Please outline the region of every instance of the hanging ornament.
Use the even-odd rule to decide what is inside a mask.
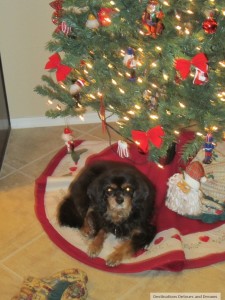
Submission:
[[[196,70],[193,82],[196,85],[202,85],[208,82],[208,60],[205,54],[203,53],[198,53],[198,54],[194,56],[191,60],[183,59],[176,59],[175,62],[175,69],[179,72],[179,76],[180,74],[182,80],[186,79],[190,73],[191,66],[195,67],[195,71]]]
[[[127,142],[120,140],[118,142],[118,146],[117,151],[118,155],[122,158],[127,158],[129,157],[129,153],[128,146]]]
[[[113,14],[116,13],[116,10],[111,8],[101,8],[98,13],[98,20],[101,26],[106,26],[104,27],[110,26],[112,22],[111,19]]]
[[[88,19],[86,23],[86,27],[90,29],[96,29],[100,26],[99,22],[96,17],[92,14],[91,13],[88,17]]]
[[[57,81],[64,81],[68,75],[71,71],[72,69],[68,66],[61,64],[61,59],[59,54],[57,53],[56,53],[49,57],[49,61],[46,63],[45,68],[45,69],[49,69],[51,70],[56,69],[56,77]]]
[[[214,151],[215,146],[213,142],[213,137],[211,133],[208,133],[206,136],[204,146],[203,144],[203,149],[205,152],[205,157],[203,161],[204,164],[210,164],[212,161],[213,149]]]
[[[135,58],[134,51],[130,46],[129,48],[128,48],[123,60],[123,63],[126,67],[132,69],[130,68],[134,69],[136,68],[137,62]]]
[[[210,34],[212,34],[216,32],[218,25],[217,21],[213,18],[213,13],[210,13],[210,16],[202,23],[202,27],[205,32],[205,33]]]
[[[66,127],[63,132],[62,137],[62,138],[64,141],[67,148],[67,153],[71,153],[74,147],[74,137],[72,135],[73,131],[68,127]]]
[[[80,91],[84,85],[85,84],[85,80],[81,79],[79,79],[75,81],[70,87],[70,94],[73,95],[74,95],[80,92]]]
[[[152,1],[150,0],[148,4],[144,13],[143,12],[142,20],[144,27],[147,31],[146,35],[148,35],[154,38],[158,38],[156,37],[161,34],[164,29],[164,25],[162,22],[163,17],[164,19],[164,14],[161,9],[158,1]]]
[[[129,76],[129,80],[132,81],[136,81],[136,75],[135,68],[136,70],[137,60],[135,58],[134,50],[130,47],[127,50],[127,51],[124,57],[123,62],[124,66],[125,66],[130,69],[132,69]]]
[[[146,104],[149,110],[154,110],[156,111],[158,107],[158,102],[159,94],[157,92],[153,94],[152,91],[148,90],[145,90],[143,93],[143,97],[144,101]]]
[[[57,33],[62,32],[66,35],[68,36],[72,31],[72,28],[69,26],[67,24],[64,20],[61,24],[59,24],[55,31]]]
[[[60,19],[62,16],[62,15],[61,11],[54,11],[52,15],[52,21],[55,25],[59,25],[60,23]]]

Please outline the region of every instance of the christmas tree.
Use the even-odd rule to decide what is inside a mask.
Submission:
[[[92,107],[99,115],[103,123],[107,126],[105,111],[112,115],[118,116],[118,124],[120,133],[123,138],[135,142],[140,150],[148,154],[150,159],[156,161],[165,156],[168,150],[182,131],[190,129],[195,131],[195,138],[184,147],[183,158],[187,159],[195,154],[202,146],[206,135],[211,134],[216,142],[222,140],[223,136],[225,117],[225,90],[224,86],[225,66],[225,5],[223,0],[170,0],[166,1],[132,0],[57,0],[50,3],[53,9],[52,20],[56,27],[51,40],[47,45],[47,49],[52,53],[45,67],[50,74],[42,76],[44,83],[35,88],[36,92],[48,98],[52,108],[46,112],[47,117],[83,116],[88,107]]]

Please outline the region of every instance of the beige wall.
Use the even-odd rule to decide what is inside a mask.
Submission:
[[[46,109],[46,99],[36,94],[33,90],[36,85],[41,83],[41,76],[46,73],[44,67],[51,53],[46,50],[46,43],[51,39],[51,35],[56,26],[51,22],[51,17],[53,10],[49,5],[50,0],[0,0],[0,50],[1,54],[7,94],[10,114],[10,119],[18,118],[35,117],[44,116]]]

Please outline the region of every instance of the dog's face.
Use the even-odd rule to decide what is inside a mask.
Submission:
[[[105,172],[95,179],[89,186],[88,190],[88,194],[93,204],[103,217],[115,224],[118,224],[124,221],[129,217],[133,210],[138,208],[138,207],[142,206],[149,194],[148,188],[141,178],[136,174],[129,171],[119,170]]]

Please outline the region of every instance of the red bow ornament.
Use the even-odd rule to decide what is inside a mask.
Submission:
[[[157,126],[150,129],[146,132],[136,130],[132,130],[131,132],[133,140],[137,143],[140,149],[145,153],[147,153],[149,149],[149,142],[151,142],[155,147],[160,148],[162,145],[163,141],[162,137],[166,134],[160,125]]]
[[[196,55],[190,60],[180,58],[175,60],[175,68],[179,73],[182,79],[185,80],[188,76],[190,73],[191,66],[194,66],[196,69],[195,77],[194,78],[193,83],[197,85],[201,85],[206,83],[207,81],[208,83],[208,73],[207,75],[208,69],[208,60],[205,54],[204,53],[200,53]]]
[[[56,77],[57,81],[61,81],[65,80],[67,76],[71,71],[72,69],[68,66],[61,64],[61,59],[59,54],[57,52],[50,57],[49,56],[49,60],[45,66],[45,69],[56,69]]]

